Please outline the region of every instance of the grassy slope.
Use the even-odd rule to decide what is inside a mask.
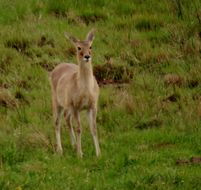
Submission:
[[[32,0],[23,1],[19,0],[12,1],[2,0],[0,4],[0,143],[0,189],[89,189],[198,189],[201,185],[201,165],[193,164],[176,165],[177,159],[189,159],[193,156],[201,156],[201,110],[200,106],[201,74],[201,65],[200,54],[201,48],[199,15],[201,10],[199,1],[194,0],[190,3],[186,0],[182,0],[182,15],[179,15],[178,6],[172,1],[143,0],[128,1],[87,0],[71,3],[61,0],[57,1],[51,0],[42,1]],[[93,27],[97,29],[96,38],[94,45],[94,65],[101,65],[107,62],[108,56],[113,65],[123,65],[133,70],[134,76],[129,86],[120,89],[113,87],[102,87],[101,92],[98,116],[97,120],[102,151],[102,158],[96,159],[92,141],[84,114],[82,118],[84,131],[83,140],[84,160],[79,160],[70,146],[68,135],[63,127],[63,136],[64,156],[60,157],[54,153],[54,133],[51,112],[50,88],[46,71],[51,69],[61,61],[75,61],[74,57],[70,52],[71,44],[64,39],[63,32],[67,31],[81,38],[85,36],[88,30]],[[182,86],[165,85],[163,78],[166,73],[176,73],[182,77]],[[172,95],[177,98],[174,102],[166,100]]]

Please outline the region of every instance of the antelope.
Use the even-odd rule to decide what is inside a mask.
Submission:
[[[65,33],[65,37],[76,47],[77,51],[77,59],[78,65],[70,63],[61,63],[54,68],[50,74],[50,78],[52,93],[52,104],[54,120],[55,127],[56,143],[56,150],[59,154],[63,153],[61,142],[61,126],[60,128],[61,117],[63,114],[66,121],[66,124],[70,134],[70,138],[72,146],[76,148],[78,157],[82,158],[83,154],[81,144],[81,139],[82,129],[80,119],[80,112],[85,108],[88,112],[88,116],[90,129],[95,147],[96,152],[96,156],[100,156],[100,150],[97,132],[96,118],[97,112],[97,106],[99,94],[99,87],[95,78],[93,74],[92,61],[92,45],[94,38],[94,30],[91,30],[86,37],[84,41],[78,39],[67,33]],[[72,119],[74,119],[77,125],[77,135],[75,135],[74,130],[72,124]]]

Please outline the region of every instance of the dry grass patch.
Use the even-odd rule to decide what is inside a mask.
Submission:
[[[100,85],[110,84],[119,83],[128,83],[133,77],[133,70],[130,68],[123,65],[117,65],[109,64],[105,63],[107,64],[94,66],[94,74],[97,80]]]
[[[32,128],[30,132],[27,134],[23,140],[21,138],[21,144],[26,147],[37,148],[41,147],[42,148],[46,148],[44,149],[52,151],[54,150],[54,146],[51,141],[49,137],[43,132],[40,130],[35,128],[35,129]]]
[[[0,89],[0,106],[2,106],[8,108],[15,108],[17,105],[17,101],[14,99],[9,91],[5,89]]]
[[[172,85],[181,86],[184,82],[184,78],[177,74],[173,73],[168,73],[170,74],[166,74],[164,77],[164,81],[165,85]]]
[[[128,114],[132,114],[131,115],[133,114],[135,109],[136,109],[136,104],[132,95],[130,95],[126,89],[122,89],[124,90],[118,90],[117,94],[116,92],[117,96],[116,94],[114,102],[115,107],[122,109]]]

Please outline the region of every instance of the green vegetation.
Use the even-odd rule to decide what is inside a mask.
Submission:
[[[90,190],[165,189],[179,189],[183,190],[200,189],[201,185],[201,165],[199,159],[201,153],[201,2],[197,0],[118,0],[114,1],[104,0],[77,0],[73,1],[63,0],[0,0],[0,189],[5,190],[44,190],[83,189]],[[64,126],[62,135],[64,151],[64,155],[60,156],[55,153],[55,144],[54,129],[52,120],[50,87],[48,79],[48,72],[61,62],[76,62],[72,45],[64,37],[65,30],[82,39],[91,28],[96,28],[96,37],[93,47],[94,53],[93,62],[98,79],[113,85],[101,86],[101,91],[98,116],[97,120],[102,154],[101,158],[96,158],[94,149],[85,114],[82,115],[83,131],[83,144],[84,158],[80,161],[71,147],[68,134]],[[115,82],[127,82],[125,85],[113,84]]]

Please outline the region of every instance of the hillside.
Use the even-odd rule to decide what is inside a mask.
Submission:
[[[0,0],[0,189],[32,190],[94,189],[98,190],[157,189],[179,189],[183,190],[200,189],[201,185],[201,62],[201,2],[197,0],[117,0],[113,1],[105,0],[77,0],[73,1],[63,0]],[[60,156],[55,153],[55,139],[51,105],[51,91],[47,73],[61,62],[72,62],[76,63],[75,50],[71,43],[64,38],[65,30],[82,40],[91,28],[96,28],[95,39],[93,45],[93,60],[94,72],[101,87],[97,123],[102,154],[100,158],[96,158],[94,148],[85,113],[82,114],[83,135],[82,140],[84,156],[82,160],[78,159],[75,152],[71,147],[69,137],[63,122],[62,133],[62,141],[65,155]]]

